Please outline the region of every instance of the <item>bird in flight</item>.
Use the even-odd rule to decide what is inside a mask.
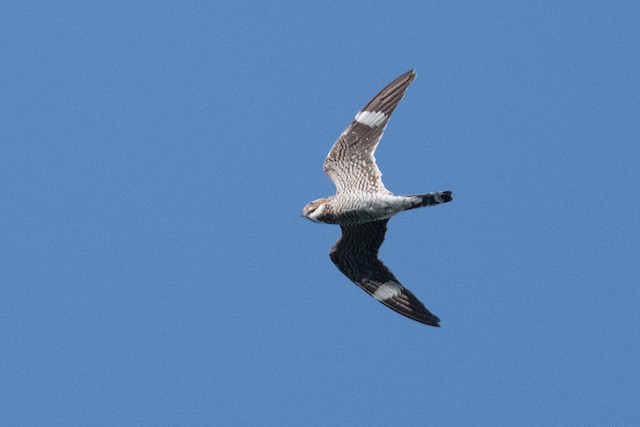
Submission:
[[[452,192],[442,191],[407,196],[395,195],[386,189],[381,179],[381,173],[376,164],[374,154],[390,117],[417,74],[412,70],[398,77],[383,89],[357,113],[354,119],[334,144],[324,163],[324,170],[338,189],[335,195],[315,200],[305,206],[301,215],[315,222],[341,225],[342,235],[330,250],[330,259],[344,275],[377,300],[398,313],[416,321],[435,327],[439,327],[439,318],[430,312],[416,296],[402,285],[391,272],[378,258],[378,251],[383,242],[389,219],[401,211],[444,203],[452,200]]]

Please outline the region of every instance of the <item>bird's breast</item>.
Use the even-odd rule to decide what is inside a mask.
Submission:
[[[344,193],[337,196],[334,202],[335,209],[333,213],[336,223],[341,224],[357,224],[371,222],[389,218],[405,208],[405,202],[401,196],[383,195],[368,193]]]

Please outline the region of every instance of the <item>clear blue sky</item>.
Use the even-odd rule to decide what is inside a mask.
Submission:
[[[640,419],[640,7],[637,2],[344,2],[193,2],[179,5],[156,2],[20,2],[5,3],[0,14],[0,284],[0,420],[3,425],[509,425],[639,425]],[[394,272],[443,321],[439,329],[412,322],[383,307],[343,277],[327,257],[340,229],[300,218],[301,208],[312,199],[332,194],[335,189],[321,169],[327,151],[361,106],[393,78],[414,67],[418,75],[391,121],[376,155],[388,189],[402,195],[450,188],[456,198],[448,205],[408,212],[393,219],[380,255]]]

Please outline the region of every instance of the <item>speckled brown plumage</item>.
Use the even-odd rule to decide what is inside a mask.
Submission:
[[[378,251],[384,240],[389,218],[401,211],[448,202],[452,199],[450,190],[410,196],[396,196],[386,189],[381,178],[381,173],[376,164],[374,153],[392,114],[415,76],[415,72],[411,70],[396,79],[381,91],[361,110],[335,143],[324,162],[324,170],[334,183],[337,190],[336,195],[315,200],[303,208],[303,215],[316,222],[339,224],[343,234],[330,251],[330,258],[341,272],[362,289],[386,306],[408,318],[433,326],[439,326],[439,319],[428,310],[409,290],[404,287],[378,258]]]
[[[385,188],[381,180],[382,175],[375,162],[374,154],[389,119],[410,84],[415,78],[415,71],[411,70],[396,79],[379,92],[361,111],[374,112],[380,112],[388,116],[377,126],[367,126],[354,119],[350,125],[340,136],[330,151],[324,163],[324,170],[337,187],[337,192],[358,190],[365,191],[390,193]]]

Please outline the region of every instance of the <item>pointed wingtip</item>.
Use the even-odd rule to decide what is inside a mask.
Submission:
[[[435,316],[427,321],[423,321],[422,323],[427,324],[427,325],[439,328],[440,326],[440,320],[438,317]]]
[[[424,311],[419,314],[419,316],[411,316],[410,318],[424,324],[435,327],[440,327],[440,321],[439,317],[433,314],[428,310],[424,307]]]

